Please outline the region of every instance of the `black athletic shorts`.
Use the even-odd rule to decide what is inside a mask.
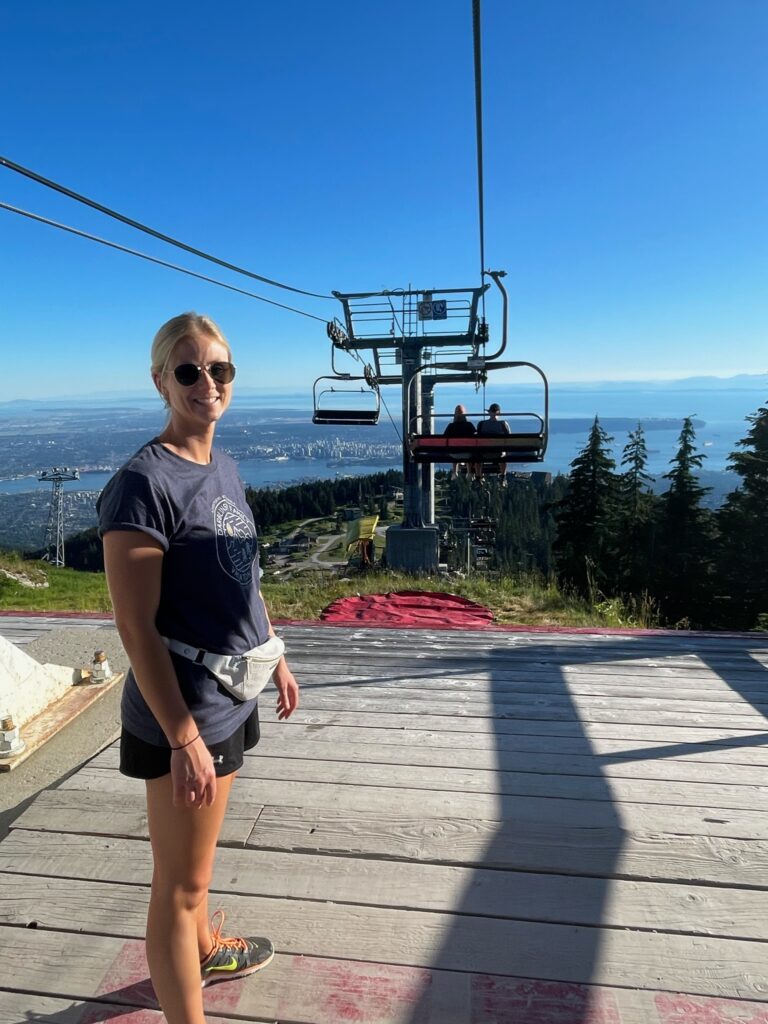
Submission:
[[[170,773],[170,765],[171,753],[170,748],[151,744],[136,737],[123,728],[120,743],[120,756],[119,771],[128,777],[147,780],[161,777]],[[216,777],[221,777],[231,774],[242,767],[244,751],[252,748],[258,743],[260,736],[258,704],[247,720],[228,738],[208,747],[213,758]]]

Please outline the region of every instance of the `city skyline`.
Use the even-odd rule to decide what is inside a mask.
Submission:
[[[46,0],[7,11],[1,56],[8,75],[26,83],[5,113],[4,156],[176,237],[260,273],[312,291],[476,285],[479,277],[470,4],[461,0],[380,7],[341,2],[328,9],[304,1],[291,8],[136,3],[129,11],[84,1],[69,9]],[[764,291],[768,205],[762,181],[768,138],[758,129],[768,98],[768,9],[698,0],[622,7],[595,0],[575,7],[564,0],[510,5],[488,0],[483,5],[486,232],[486,265],[506,269],[511,300],[510,345],[516,356],[540,363],[553,381],[658,379],[763,372],[768,313]],[[0,211],[1,334],[6,352],[18,353],[5,374],[0,400],[145,389],[150,339],[161,321],[187,307],[213,314],[233,343],[241,383],[279,388],[305,386],[330,366],[325,326]],[[338,303],[272,289],[198,261],[0,168],[0,199],[328,318],[341,313]],[[500,339],[499,307],[489,301],[492,338]]]

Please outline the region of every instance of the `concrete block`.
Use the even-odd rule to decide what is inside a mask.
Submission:
[[[41,664],[6,639],[0,636],[0,708],[8,712],[13,718],[15,725],[20,728],[54,702],[60,699],[73,685],[74,673],[72,668],[53,664]]]
[[[436,573],[438,569],[438,556],[439,542],[437,527],[407,527],[400,525],[393,525],[388,528],[386,535],[386,559],[388,568],[399,571],[417,573]]]

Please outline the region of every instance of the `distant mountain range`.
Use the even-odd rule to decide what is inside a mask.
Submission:
[[[631,380],[551,381],[549,387],[560,392],[610,392],[617,393],[647,391],[665,392],[670,391],[725,392],[742,391],[768,394],[768,371],[764,374],[738,374],[730,377],[700,376],[666,380]],[[103,405],[156,406],[158,401],[148,385],[144,390],[93,392],[65,398],[57,397],[0,401],[0,413],[8,416],[55,409],[82,408],[83,404]],[[286,406],[295,408],[297,399],[303,399],[305,404],[311,389],[310,385],[290,389],[283,387],[250,387],[242,384],[235,392],[235,404],[257,399],[259,405]],[[538,389],[538,384],[516,383],[514,389]]]

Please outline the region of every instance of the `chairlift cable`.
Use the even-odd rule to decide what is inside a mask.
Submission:
[[[275,287],[311,297],[331,300],[334,296],[303,290],[255,273],[213,256],[139,222],[120,213],[12,161],[0,155],[0,164],[11,170],[134,228],[203,259],[214,263],[227,269]]]
[[[0,202],[0,208],[27,218],[59,229],[153,263],[243,295],[321,322],[326,323],[324,318],[237,287],[158,258],[64,224],[52,220],[31,212]]]
[[[480,0],[473,0],[472,5],[474,66],[475,106],[478,194],[480,261],[480,278],[481,284],[485,273],[484,211],[483,137],[481,25]],[[485,293],[483,292],[481,300],[482,306],[483,320],[485,320]]]
[[[397,425],[394,420],[385,400],[383,395],[379,389],[379,396],[382,403],[388,415],[399,441],[402,446],[403,443],[403,439]]]

